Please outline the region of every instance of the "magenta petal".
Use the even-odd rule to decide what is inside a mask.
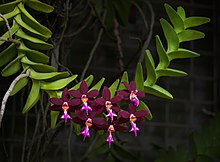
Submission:
[[[80,85],[80,90],[81,94],[86,94],[88,90],[88,88],[87,83],[83,80]]]
[[[119,112],[120,110],[120,106],[116,105],[113,105],[112,108],[112,110],[116,111],[114,112]]]
[[[71,96],[78,98],[80,98],[82,95],[79,91],[75,90],[70,90],[69,92]]]
[[[92,90],[88,92],[87,95],[88,98],[92,98],[96,97],[99,93],[99,91],[97,90]]]
[[[99,105],[100,105],[104,106],[105,104],[105,100],[102,98],[98,98],[94,101]]]
[[[70,98],[69,92],[67,88],[65,88],[62,93],[62,99],[64,102],[68,102]]]
[[[131,90],[136,90],[136,84],[133,80],[130,84]]]
[[[105,123],[105,119],[103,118],[94,118],[92,119],[94,124],[97,125],[104,125]]]
[[[130,118],[130,113],[126,111],[121,111],[117,113],[123,118]]]
[[[117,96],[113,97],[110,101],[113,103],[111,104],[115,104],[120,102],[124,99],[123,98],[122,96]]]
[[[109,101],[110,99],[110,90],[105,86],[102,93],[102,97],[106,100],[104,101]]]
[[[143,117],[147,115],[148,114],[148,110],[139,110],[137,111],[133,114],[137,117]]]
[[[51,106],[47,109],[54,111],[62,111],[62,107],[58,105],[53,105]]]
[[[52,104],[57,105],[62,105],[63,104],[63,100],[58,98],[51,98],[49,99]]]
[[[143,98],[145,97],[145,93],[142,91],[138,91],[137,94],[138,97]]]
[[[123,82],[124,85],[128,91],[131,91],[131,87],[130,86],[127,82]]]
[[[81,103],[81,99],[77,98],[73,99],[67,103],[69,103],[69,105],[74,106],[80,105]]]
[[[76,110],[75,113],[78,118],[85,121],[87,120],[87,116],[81,111],[80,110]]]

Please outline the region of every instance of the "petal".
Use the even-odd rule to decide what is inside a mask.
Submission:
[[[126,111],[121,111],[117,113],[123,118],[129,118],[130,117],[130,113]]]
[[[95,112],[97,111],[94,111],[93,107],[91,112],[90,110],[88,116],[90,118],[94,118],[97,113]]]
[[[142,91],[138,91],[137,94],[138,97],[143,98],[145,97],[145,93]]]
[[[100,126],[105,124],[106,122],[107,121],[103,118],[94,118],[92,119],[94,124]]]
[[[93,110],[96,114],[100,114],[104,112],[104,106],[97,106],[93,108]]]
[[[113,105],[112,108],[112,110],[116,111],[114,112],[119,112],[120,110],[120,106],[116,105]]]
[[[86,94],[88,91],[88,87],[87,83],[83,80],[80,85],[80,90],[81,94]]]
[[[87,95],[88,98],[92,98],[96,97],[99,93],[99,91],[97,90],[92,90],[88,92]]]
[[[110,90],[105,86],[102,93],[102,97],[107,101],[111,100],[110,99]]]
[[[62,107],[57,105],[53,105],[51,106],[47,109],[54,111],[62,111]]]
[[[115,122],[115,124],[121,124],[125,123],[129,121],[129,118],[123,118],[122,117],[118,118]]]
[[[82,95],[79,91],[75,90],[70,90],[69,92],[71,96],[78,98],[80,98]]]
[[[124,99],[123,98],[122,96],[114,96],[110,101],[113,103],[111,104],[115,104],[120,102]]]
[[[86,122],[76,117],[71,119],[74,123],[80,124],[84,124]]]
[[[122,82],[128,91],[131,91],[131,89],[130,85],[126,82]]]
[[[105,104],[105,100],[102,98],[98,98],[94,101],[99,105],[100,105],[104,106]]]
[[[137,117],[137,122],[140,123],[144,122],[144,117],[139,117],[138,119]]]
[[[136,90],[136,84],[133,80],[130,84],[131,90]]]
[[[128,112],[132,114],[134,114],[136,110],[136,108],[133,103],[130,102],[128,108]]]
[[[58,98],[51,98],[49,99],[52,104],[57,105],[62,105],[63,104],[63,100]]]
[[[129,98],[130,92],[123,90],[118,90],[117,93],[119,95],[121,95],[127,98],[128,96]]]
[[[114,128],[117,130],[127,130],[129,128],[127,126],[119,125],[114,125]]]
[[[78,98],[74,98],[76,99],[73,99],[67,103],[72,106],[77,106],[81,104],[81,100]]]
[[[62,98],[64,102],[65,102],[69,101],[70,97],[69,92],[67,88],[65,88],[62,93]]]
[[[148,114],[148,110],[139,110],[137,111],[133,114],[137,117],[143,117],[147,115]]]
[[[75,113],[78,118],[82,120],[86,121],[88,117],[84,114],[85,113],[79,110],[76,110]]]

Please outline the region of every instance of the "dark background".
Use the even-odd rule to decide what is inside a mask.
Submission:
[[[219,21],[219,10],[217,4],[217,0],[169,0],[165,1],[157,0],[151,0],[155,16],[155,22],[153,30],[153,35],[149,47],[156,59],[154,35],[158,34],[163,37],[162,30],[158,20],[161,18],[167,18],[164,7],[165,2],[169,4],[173,7],[181,6],[185,9],[188,16],[203,16],[211,18],[211,22],[198,28],[206,34],[204,39],[198,40],[183,44],[186,48],[201,54],[201,57],[190,59],[173,61],[172,66],[186,71],[189,75],[181,78],[163,78],[159,80],[160,84],[172,93],[174,97],[173,101],[158,98],[147,94],[146,101],[153,115],[153,119],[144,123],[140,126],[141,130],[138,137],[134,137],[130,134],[124,134],[123,138],[128,139],[127,148],[133,151],[141,151],[146,161],[153,162],[157,154],[157,148],[166,148],[179,144],[187,148],[189,134],[193,131],[200,130],[203,123],[205,123],[211,118],[213,113],[219,112],[219,57]],[[7,105],[0,136],[0,162],[9,162],[20,161],[22,154],[23,144],[25,139],[30,143],[36,122],[35,123],[37,110],[31,110],[26,116],[21,113],[28,90],[24,90],[13,97],[9,98]],[[99,28],[96,23],[92,23],[75,37],[64,37],[60,46],[60,62],[71,70],[72,73],[80,75],[87,61],[90,52],[97,38]],[[86,75],[93,74],[95,83],[104,76],[106,79],[105,85],[109,85],[121,74],[119,65],[118,52],[115,42],[110,39],[108,35],[104,34],[96,51]],[[119,28],[122,44],[122,49],[124,56],[123,61],[129,74],[130,80],[134,75],[136,65],[138,58],[139,42],[132,38],[141,37],[144,35],[143,22],[137,11],[133,12],[134,19],[128,26]],[[62,127],[55,138],[52,143],[52,150],[46,156],[46,161],[67,161],[67,147],[69,132],[68,127]],[[72,134],[71,139],[72,161],[79,159],[89,146],[91,141],[87,141],[83,142],[81,137]],[[11,82],[16,75],[6,78],[0,77],[0,99],[2,99]],[[67,36],[81,20],[70,18],[68,27],[66,32]],[[150,16],[149,10],[146,10],[146,17]],[[61,66],[59,70],[64,70]],[[28,138],[24,138],[26,134]]]

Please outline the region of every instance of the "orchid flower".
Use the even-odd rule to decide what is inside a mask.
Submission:
[[[111,94],[110,96],[110,90],[106,87],[103,88],[102,97],[100,98],[98,98],[95,100],[98,105],[99,107],[100,105],[98,112],[102,113],[104,111],[104,107],[105,108],[108,114],[105,116],[110,117],[111,121],[113,121],[113,117],[116,117],[117,116],[115,112],[121,111],[120,110],[120,108],[118,104],[117,103],[121,102],[123,98],[120,96],[115,96],[111,98],[110,99]]]
[[[72,101],[76,106],[82,105],[81,109],[79,110],[84,111],[85,111],[88,116],[89,111],[93,111],[92,110],[91,104],[92,105],[94,101],[94,96],[95,98],[98,94],[99,93],[98,90],[92,90],[88,92],[88,86],[86,82],[84,81],[82,81],[80,85],[79,91],[75,90],[71,90],[69,91],[70,95],[74,97]]]
[[[61,117],[65,122],[66,123],[68,119],[72,119],[72,118],[68,113],[68,111],[74,111],[73,105],[74,106],[70,100],[70,96],[68,92],[68,89],[65,88],[62,93],[62,97],[60,98],[50,98],[50,101],[53,105],[49,107],[49,110],[56,111],[62,111],[63,113],[63,115]]]

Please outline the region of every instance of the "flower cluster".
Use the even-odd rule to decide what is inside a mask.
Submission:
[[[86,82],[82,80],[79,90],[72,90],[64,89],[61,98],[50,98],[50,102],[53,104],[49,108],[49,110],[62,112],[60,118],[67,122],[67,120],[83,125],[84,127],[81,133],[84,137],[84,141],[88,137],[90,137],[90,129],[101,130],[107,131],[108,135],[106,142],[110,144],[115,141],[112,134],[116,131],[126,131],[129,127],[125,124],[130,122],[130,132],[133,132],[136,137],[139,130],[136,123],[140,123],[144,121],[144,117],[149,113],[147,110],[136,110],[139,105],[139,98],[145,97],[145,93],[136,89],[136,84],[133,80],[130,84],[123,82],[125,89],[116,91],[116,95],[112,98],[110,91],[107,87],[104,87],[101,96],[98,96],[100,91],[96,90],[88,90],[88,86]],[[129,104],[125,111],[120,106],[123,100],[124,101]],[[106,114],[104,116],[99,114]],[[69,113],[72,112],[73,116]]]

